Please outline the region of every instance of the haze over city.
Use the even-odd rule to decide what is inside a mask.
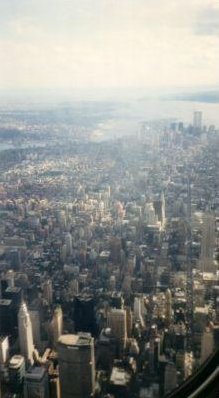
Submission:
[[[219,96],[219,0],[0,0],[0,329],[0,398],[215,398],[219,396]]]

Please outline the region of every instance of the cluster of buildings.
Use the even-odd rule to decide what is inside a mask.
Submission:
[[[197,369],[214,350],[219,341],[219,281],[218,277],[219,253],[219,185],[218,152],[219,135],[214,126],[202,127],[202,113],[195,112],[193,126],[185,126],[181,123],[161,121],[141,124],[138,135],[100,143],[77,141],[68,146],[23,149],[16,162],[1,163],[0,194],[0,374],[2,397],[47,398],[162,398],[179,385]]]

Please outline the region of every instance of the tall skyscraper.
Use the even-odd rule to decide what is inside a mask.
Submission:
[[[47,280],[43,283],[42,289],[43,291],[43,297],[47,302],[50,306],[52,304],[53,298],[53,294],[52,281],[49,279]]]
[[[25,360],[23,356],[19,355],[15,355],[10,359],[9,364],[9,384],[10,392],[14,393],[15,394],[19,394],[23,392],[23,385],[25,370]]]
[[[18,312],[21,304],[22,292],[21,288],[17,287],[8,287],[4,292],[3,294],[3,298],[11,301],[11,307],[12,325],[14,334],[17,334],[18,320]],[[12,334],[12,329],[11,332]]]
[[[50,394],[50,398],[61,398],[60,391],[60,386],[59,377],[58,375],[52,376],[54,375],[50,375],[49,380],[49,386]]]
[[[84,295],[80,295],[76,297],[75,296],[74,305],[74,315],[75,331],[78,332],[82,332],[91,333],[93,337],[94,335],[95,337],[97,331],[97,327],[94,308],[95,303],[93,297]]]
[[[8,287],[14,287],[14,271],[12,270],[8,270],[5,276],[5,280],[7,281],[8,285]]]
[[[164,387],[165,394],[169,393],[171,391],[176,387],[177,383],[177,375],[176,368],[175,364],[171,363],[167,363],[165,369]]]
[[[6,363],[9,357],[9,341],[8,336],[0,336],[0,367]]]
[[[143,310],[142,312],[143,306],[143,301],[142,297],[135,297],[134,300],[134,317],[135,321],[140,321],[140,322],[142,326],[144,325],[143,316]]]
[[[119,342],[121,347],[125,348],[127,339],[127,329],[126,314],[126,310],[113,308],[108,314],[107,318],[107,322],[108,326],[112,331],[113,335],[117,338]]]
[[[154,202],[153,200],[153,205],[155,213],[159,222],[160,222],[162,226],[165,224],[165,200],[164,193],[162,192],[159,198],[155,198]]]
[[[202,112],[200,111],[195,111],[193,117],[193,127],[196,129],[201,129],[202,127]]]
[[[0,299],[0,334],[5,335],[9,335],[12,333],[14,324],[12,316],[12,300],[2,299]]]
[[[169,326],[172,320],[172,295],[170,289],[167,289],[165,293],[166,304],[165,307],[165,317],[167,325]]]
[[[71,256],[72,254],[72,236],[69,232],[65,234],[65,242],[67,250],[67,256]]]
[[[24,382],[24,398],[49,398],[49,387],[48,374],[46,369],[42,367],[33,367],[25,373]]]
[[[57,306],[55,309],[51,325],[52,329],[53,343],[55,347],[59,339],[62,334],[63,330],[63,315],[62,311],[61,306]]]
[[[213,330],[209,329],[211,328],[206,328],[203,332],[201,340],[201,363],[202,363],[212,354],[214,347],[214,343]]]
[[[22,302],[20,308],[18,315],[18,323],[19,337],[20,351],[21,353],[25,358],[28,363],[33,364],[33,356],[34,346],[33,341],[32,324],[31,322],[29,313],[25,302]]]
[[[201,256],[200,260],[201,266],[201,270],[204,272],[211,272],[215,270],[215,268],[213,260],[214,249],[215,243],[215,219],[213,215],[211,214],[205,214],[203,218],[202,230],[201,251]]]
[[[1,336],[0,334],[0,381],[6,381],[8,377],[8,368],[9,350],[9,340],[8,336]],[[0,397],[1,398],[1,395]]]
[[[77,335],[62,335],[58,342],[58,356],[60,377],[61,397],[66,398],[88,398],[93,396],[95,388],[95,369],[94,346],[94,341],[90,334],[86,333],[80,333]]]
[[[31,310],[29,311],[31,323],[32,324],[33,338],[34,345],[39,351],[41,348],[41,341],[40,324],[40,315],[39,311],[35,310]]]

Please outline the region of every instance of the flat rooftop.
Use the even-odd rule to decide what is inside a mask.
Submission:
[[[19,287],[8,287],[5,291],[8,293],[17,293],[21,292],[21,288]]]
[[[113,367],[110,379],[110,383],[116,385],[122,386],[126,386],[130,381],[131,378],[129,374],[122,368],[117,367]]]
[[[3,306],[9,306],[12,302],[12,300],[2,299],[0,299],[0,305]]]
[[[45,368],[41,367],[33,367],[25,373],[25,379],[29,381],[40,381],[44,376],[46,372]]]
[[[90,334],[88,333],[80,333],[76,335],[70,334],[62,335],[59,339],[59,343],[68,346],[79,346],[90,345],[92,338]]]
[[[0,343],[1,343],[8,340],[8,336],[2,335],[0,335]]]
[[[10,360],[9,364],[9,368],[13,369],[17,369],[18,368],[22,365],[24,361],[24,357],[20,355],[14,355]]]

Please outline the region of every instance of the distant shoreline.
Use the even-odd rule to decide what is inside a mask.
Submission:
[[[210,103],[215,103],[215,104],[219,103],[219,91],[214,91],[216,92],[204,92],[200,93],[186,94],[172,95],[165,97],[161,98],[164,100],[184,101],[191,102]]]

